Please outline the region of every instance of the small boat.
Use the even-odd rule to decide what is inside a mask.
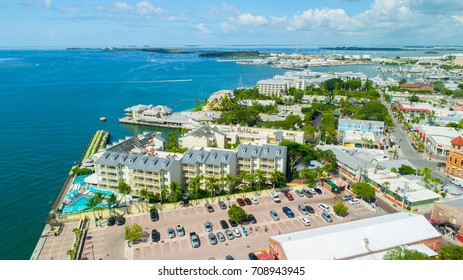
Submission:
[[[102,122],[106,122],[106,117],[100,117],[100,121]]]

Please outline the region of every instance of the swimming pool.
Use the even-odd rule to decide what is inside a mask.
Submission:
[[[68,204],[64,205],[62,208],[62,213],[66,214],[70,214],[75,213],[91,210],[87,205],[90,198],[94,196],[95,193],[102,193],[104,197],[105,196],[109,196],[114,193],[113,192],[104,190],[101,190],[90,187],[86,189],[91,193],[87,194],[78,195],[76,191],[75,193],[71,192],[74,196],[73,197],[77,197]],[[108,207],[106,199],[104,199],[102,203],[98,204],[97,206],[102,208],[106,208]],[[72,197],[68,197],[68,198],[72,198]]]
[[[85,181],[84,181],[86,177],[90,176],[88,175],[78,175],[77,177],[76,175],[73,181],[73,184],[78,184],[82,186],[85,185]]]

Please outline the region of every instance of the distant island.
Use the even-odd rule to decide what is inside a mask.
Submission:
[[[200,54],[199,57],[206,58],[247,58],[260,57],[263,55],[258,51],[211,51],[213,52],[208,52]]]
[[[191,53],[195,53],[200,52],[195,50],[175,49],[155,48],[145,48],[129,47],[127,48],[68,48],[65,50],[86,50],[107,51],[133,51],[154,52],[159,53],[174,54]]]
[[[389,47],[321,47],[320,49],[326,50],[330,50],[349,51],[404,51],[408,49],[406,49]]]

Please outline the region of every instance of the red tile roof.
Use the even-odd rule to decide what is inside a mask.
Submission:
[[[461,136],[457,136],[457,137],[451,140],[451,144],[456,145],[463,145],[463,137]]]

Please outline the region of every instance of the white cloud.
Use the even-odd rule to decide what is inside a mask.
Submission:
[[[138,11],[141,15],[149,17],[149,16],[156,15],[160,15],[163,11],[161,8],[153,6],[147,1],[143,1],[139,3],[138,2],[137,7]]]
[[[287,22],[288,21],[288,17],[286,16],[279,17],[277,16],[270,16],[270,20],[271,24],[277,25],[279,24],[283,24]]]
[[[263,25],[268,23],[268,20],[264,17],[260,15],[256,15],[249,13],[244,13],[235,18],[230,19],[238,24],[245,25]]]
[[[120,13],[132,10],[135,8],[131,6],[125,2],[116,2],[109,6],[99,5],[97,8],[104,11],[111,13]]]
[[[38,2],[41,2],[42,5],[47,8],[51,8],[52,4],[52,0],[42,0]]]
[[[204,34],[209,34],[213,32],[203,24],[205,23],[200,23],[193,26],[194,27],[200,31],[200,32]]]
[[[237,30],[236,26],[227,22],[222,22],[220,25],[221,28],[224,33],[227,33],[232,32]]]
[[[63,7],[61,6],[57,8],[60,12],[71,13],[78,13],[80,12],[80,8],[78,7]]]
[[[326,8],[322,9],[311,9],[307,10],[300,14],[294,16],[288,21],[290,22],[287,29],[291,31],[300,29],[307,30],[307,29],[312,30],[323,28],[338,30],[348,30],[353,28],[354,21],[348,16],[344,10],[340,9],[331,9]]]
[[[463,16],[457,15],[452,16],[453,19],[458,22],[458,23],[463,25]]]
[[[115,2],[114,5],[114,7],[120,11],[128,10],[132,10],[134,8],[125,2]]]
[[[174,15],[168,16],[167,15],[166,20],[171,21],[183,21],[187,20],[187,17],[185,15],[181,14],[177,15]]]
[[[52,0],[27,0],[23,2],[23,4],[28,5],[36,6],[38,7],[51,8],[52,6]]]

